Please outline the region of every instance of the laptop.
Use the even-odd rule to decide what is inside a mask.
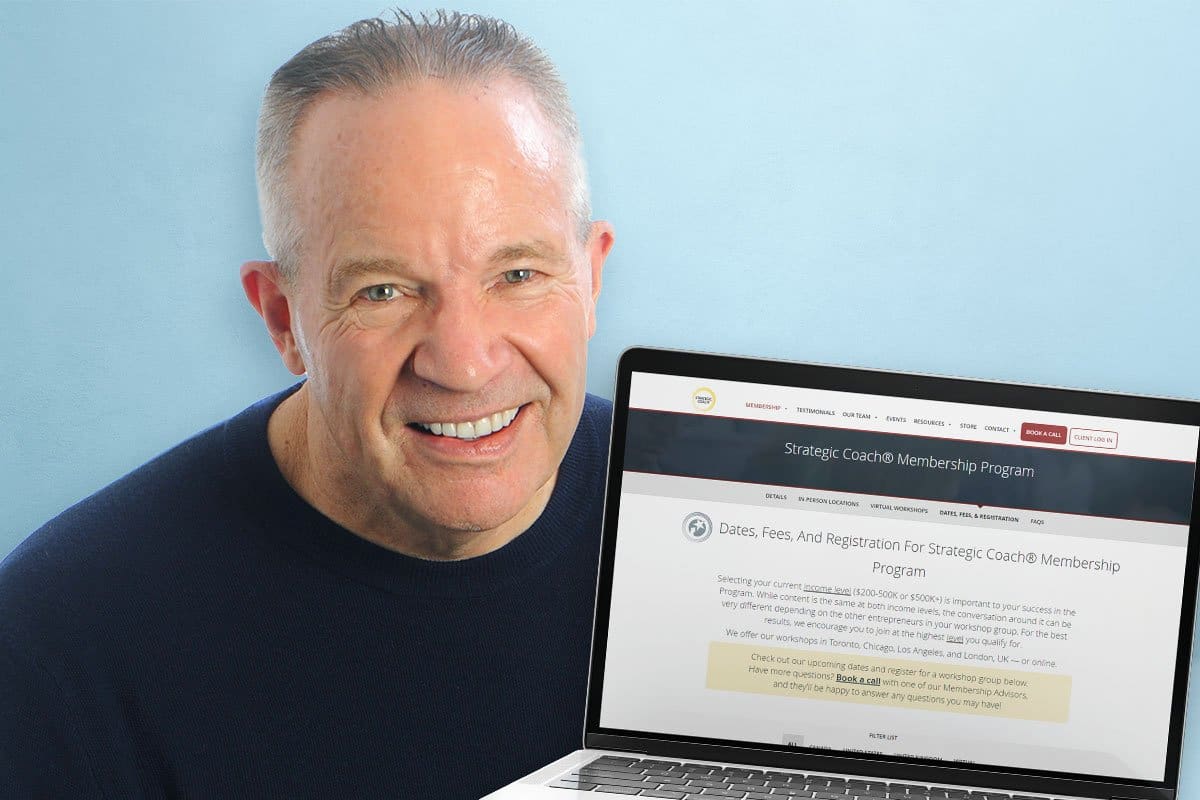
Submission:
[[[488,796],[500,800],[624,794],[660,798],[979,798],[1175,798],[1197,585],[1196,482],[1200,406],[1197,402],[639,348],[623,353],[618,370],[583,748]]]

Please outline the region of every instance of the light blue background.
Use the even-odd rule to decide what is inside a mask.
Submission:
[[[618,241],[606,271],[589,387],[609,396],[616,355],[629,344],[645,344],[1157,394],[1200,396],[1194,309],[1200,283],[1200,148],[1200,4],[1185,2],[901,2],[681,3],[604,2],[573,4],[508,0],[462,7],[505,17],[536,39],[560,66],[576,101],[587,144],[596,214],[614,222]],[[253,183],[253,133],[260,92],[273,69],[308,41],[382,9],[377,3],[38,4],[0,4],[0,237],[3,385],[0,401],[0,556],[55,513],[185,437],[291,382],[236,280],[241,261],[262,256]],[[1183,796],[1200,799],[1200,744],[1187,750]]]

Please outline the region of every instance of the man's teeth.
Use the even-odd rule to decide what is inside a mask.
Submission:
[[[418,427],[434,434],[453,438],[466,439],[475,439],[498,431],[508,426],[517,415],[519,407],[503,411],[472,421],[454,423],[450,422],[413,423]]]

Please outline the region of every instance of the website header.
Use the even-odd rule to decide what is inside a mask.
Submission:
[[[1200,429],[1183,425],[884,396],[634,372],[630,392],[630,406],[634,409],[668,412],[987,443],[1195,463]]]

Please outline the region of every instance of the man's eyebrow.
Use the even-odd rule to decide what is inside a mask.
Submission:
[[[364,259],[350,259],[338,262],[334,266],[329,275],[327,287],[331,295],[338,295],[344,286],[355,279],[368,275],[378,275],[382,274],[403,275],[406,271],[406,262],[392,258],[366,258]]]
[[[490,257],[489,261],[494,264],[504,264],[524,260],[560,261],[563,257],[558,248],[548,242],[539,239],[500,247]]]

